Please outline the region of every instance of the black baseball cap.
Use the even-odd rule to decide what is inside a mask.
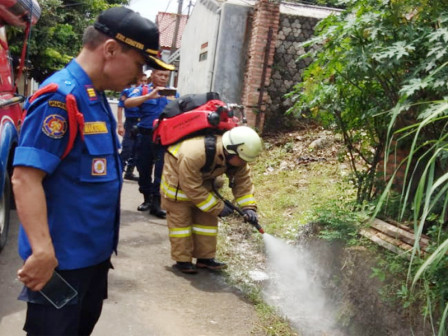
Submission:
[[[159,53],[159,30],[155,23],[143,17],[138,13],[126,7],[113,7],[102,12],[97,18],[94,24],[94,28],[116,40],[137,50],[143,55],[147,63],[151,68],[159,70],[175,70],[174,66],[166,63],[157,57]]]

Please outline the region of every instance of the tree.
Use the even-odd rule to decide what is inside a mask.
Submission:
[[[41,7],[42,13],[40,18],[36,25],[31,28],[31,35],[29,42],[27,57],[28,59],[27,66],[29,70],[28,75],[41,83],[49,75],[65,66],[68,61],[77,55],[81,47],[82,34],[85,28],[92,23],[95,18],[100,12],[109,7],[116,5],[126,5],[129,1],[113,0],[40,0],[39,3]],[[24,30],[11,27],[8,31],[8,40],[10,45],[10,49],[16,65],[19,63],[20,55],[24,38]]]
[[[359,192],[358,198],[359,202],[372,199],[381,188],[380,181],[375,179],[376,170],[385,153],[391,146],[386,145],[398,129],[409,126],[415,123],[427,107],[417,104],[423,100],[431,101],[443,98],[444,92],[441,84],[446,74],[446,69],[436,70],[448,60],[448,55],[440,44],[444,37],[444,29],[437,29],[444,22],[443,15],[439,14],[447,5],[440,1],[439,6],[427,5],[422,1],[386,0],[349,0],[343,2],[349,7],[339,15],[333,15],[324,20],[317,26],[318,36],[304,44],[313,51],[303,57],[313,56],[315,60],[307,69],[302,83],[298,83],[290,96],[296,100],[295,106],[289,111],[298,115],[305,113],[316,117],[329,124],[333,123],[337,126],[337,130],[343,134],[352,163]],[[421,78],[433,73],[431,86]],[[361,171],[356,163],[359,159],[363,160],[365,169]],[[402,136],[399,145],[406,147],[410,144]],[[436,135],[428,129],[423,135],[430,137]]]
[[[305,44],[315,60],[307,69],[302,83],[298,83],[290,96],[297,101],[290,112],[298,116],[304,114],[319,119],[343,134],[348,154],[351,159],[355,182],[358,188],[358,202],[377,200],[377,212],[384,208],[391,195],[398,193],[398,207],[394,220],[413,219],[417,239],[424,230],[434,238],[433,253],[416,274],[414,283],[421,278],[428,293],[428,312],[445,307],[439,328],[439,335],[445,334],[445,323],[448,317],[446,270],[448,243],[447,227],[448,221],[448,134],[448,101],[446,84],[448,80],[448,53],[446,46],[448,39],[448,3],[444,1],[414,0],[343,0],[347,8],[339,15],[333,15],[321,21],[317,28],[317,36]],[[391,164],[388,157],[400,151],[406,155],[397,160],[397,167],[387,179],[377,171],[386,171]],[[399,172],[405,173],[400,188],[393,188]],[[413,261],[418,258],[419,247],[417,243],[413,252]],[[410,275],[414,271],[411,262]]]

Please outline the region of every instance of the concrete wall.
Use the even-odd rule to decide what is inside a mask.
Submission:
[[[183,33],[181,44],[178,89],[181,95],[192,93],[201,93],[210,91],[211,87],[216,45],[220,16],[217,12],[219,6],[215,1],[209,0],[198,0],[191,15]],[[207,60],[199,60],[200,54],[207,51]],[[206,48],[200,48],[206,44]]]
[[[223,100],[230,103],[241,103],[241,94],[244,82],[244,70],[246,65],[247,45],[247,23],[249,14],[251,9],[248,7],[225,3],[222,5],[221,18],[216,56],[216,60],[212,85],[213,91],[219,92]]]
[[[220,4],[212,0],[198,0],[183,33],[181,46],[179,76],[178,87],[180,94],[199,93],[210,91],[219,92],[223,100],[229,103],[240,103],[244,77],[244,69],[246,64],[247,44],[246,32],[248,16],[251,10],[251,6],[245,6],[229,3]],[[200,61],[200,54],[207,51],[207,59]]]

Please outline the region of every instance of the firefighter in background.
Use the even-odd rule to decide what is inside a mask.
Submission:
[[[137,88],[129,95],[124,104],[126,108],[139,107],[140,111],[140,120],[138,124],[138,128],[136,158],[137,167],[139,174],[138,185],[139,183],[139,190],[143,195],[144,199],[142,204],[138,206],[137,211],[147,211],[159,218],[166,218],[166,212],[160,208],[160,183],[163,166],[164,148],[159,144],[153,143],[152,130],[154,120],[158,118],[167,104],[179,96],[177,93],[172,96],[166,96],[159,94],[167,86],[170,75],[170,71],[166,70],[153,70],[151,75],[152,81],[150,85]]]
[[[118,127],[117,131],[120,136],[122,136],[122,148],[120,156],[124,172],[124,179],[133,180],[139,180],[133,173],[136,165],[135,161],[136,145],[137,125],[140,120],[140,112],[138,107],[130,108],[124,108],[124,102],[135,88],[135,86],[131,86],[131,87],[124,89],[121,93],[118,105],[117,114],[117,123]],[[147,75],[143,74],[136,87],[147,84],[148,80]],[[125,120],[123,124],[123,109],[124,111]]]
[[[226,264],[215,260],[218,226],[218,217],[226,217],[234,211],[212,193],[214,179],[224,174],[228,176],[231,189],[237,203],[249,220],[257,220],[257,206],[253,195],[254,191],[249,165],[247,163],[256,160],[262,149],[262,141],[254,130],[246,126],[238,126],[220,135],[215,136],[216,151],[207,173],[203,169],[207,154],[204,136],[191,138],[170,146],[166,152],[161,185],[162,199],[162,206],[167,212],[167,221],[171,246],[171,258],[176,261],[174,267],[184,273],[197,273],[197,268],[206,268],[212,270],[218,270],[226,268]],[[192,262],[193,258],[197,259],[195,266]]]

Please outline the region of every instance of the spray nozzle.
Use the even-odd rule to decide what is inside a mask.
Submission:
[[[248,220],[247,216],[242,213],[241,209],[237,208],[237,210],[235,209],[239,214],[243,216],[245,222],[247,222],[253,226],[262,234],[264,234],[265,233],[263,229],[258,222],[259,221],[252,221]]]
[[[247,216],[248,215],[243,215],[245,222],[247,222],[253,226],[262,234],[264,234],[265,233],[263,229],[259,224],[257,220],[253,221],[249,220]]]
[[[259,232],[259,233],[264,234],[265,233],[263,228],[258,224],[256,225],[254,225]]]

